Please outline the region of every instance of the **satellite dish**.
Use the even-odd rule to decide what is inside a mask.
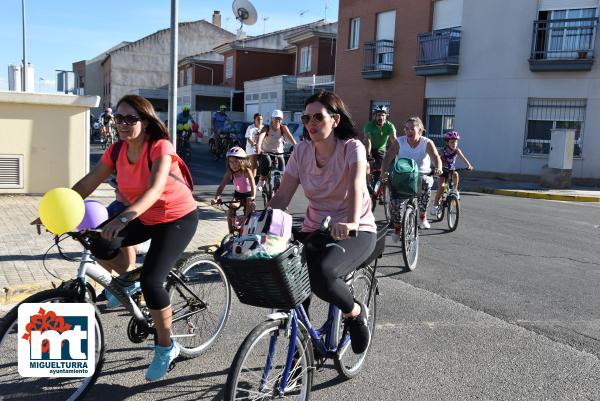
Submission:
[[[242,25],[254,25],[257,21],[257,13],[255,8],[249,0],[234,0],[232,7],[233,13],[237,20],[241,22]]]

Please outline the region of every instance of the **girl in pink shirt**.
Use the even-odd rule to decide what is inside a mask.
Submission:
[[[254,210],[255,204],[255,194],[256,188],[251,166],[246,153],[242,148],[237,146],[230,149],[227,153],[227,169],[223,178],[216,192],[213,202],[218,204],[222,193],[226,185],[233,180],[234,188],[233,200],[240,202],[235,205],[233,203],[228,211],[227,220],[230,234],[234,233],[234,221],[236,210],[243,206],[245,215],[250,214]]]
[[[344,277],[362,264],[374,250],[377,231],[365,179],[367,162],[365,148],[359,140],[350,115],[344,103],[335,93],[321,91],[306,100],[302,121],[310,138],[296,145],[287,165],[280,188],[270,202],[269,207],[284,209],[288,206],[297,188],[301,185],[308,200],[308,206],[304,221],[300,240],[304,242],[312,290],[320,298],[340,308],[347,322],[353,351],[358,354],[365,351],[371,339],[367,324],[368,308],[354,299],[349,287],[345,284]],[[309,233],[319,229],[321,222],[326,216],[331,216],[331,239],[343,248],[345,252],[337,247],[322,247],[323,238]],[[358,232],[356,237],[350,237],[352,231]]]

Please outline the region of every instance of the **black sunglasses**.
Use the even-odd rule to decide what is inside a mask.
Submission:
[[[301,116],[301,120],[303,124],[307,124],[314,118],[316,122],[320,123],[321,122],[325,119],[325,115],[333,116],[332,114],[322,113],[318,112],[311,115],[306,114]]]
[[[132,125],[136,124],[139,121],[141,121],[141,118],[137,116],[133,115],[127,115],[115,114],[114,117],[117,124],[121,124]]]

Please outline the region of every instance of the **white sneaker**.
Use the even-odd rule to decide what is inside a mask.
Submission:
[[[432,216],[436,216],[437,217],[439,210],[439,206],[433,206],[431,209],[430,213]]]
[[[430,224],[427,219],[426,217],[422,217],[424,218],[420,218],[419,228],[424,229],[430,229]]]
[[[262,192],[264,184],[264,182],[263,181],[259,181],[258,185],[257,183],[256,189],[257,191],[261,191]]]

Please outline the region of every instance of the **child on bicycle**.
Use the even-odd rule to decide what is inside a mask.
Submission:
[[[234,222],[237,209],[243,206],[245,216],[253,212],[254,206],[256,188],[251,166],[246,153],[241,147],[236,146],[230,149],[227,153],[227,169],[223,178],[216,192],[213,202],[218,204],[220,201],[220,197],[226,185],[233,180],[234,188],[233,201],[239,201],[239,205],[232,204],[228,212],[227,221],[230,234],[234,232]]]
[[[460,138],[458,131],[448,131],[444,136],[445,145],[440,153],[442,161],[443,172],[438,179],[437,193],[436,193],[433,206],[431,212],[432,215],[437,215],[438,213],[440,202],[443,192],[443,185],[451,172],[449,171],[455,169],[457,155],[464,162],[468,170],[472,170],[474,168],[458,147],[458,141]],[[452,180],[454,188],[458,188],[459,176],[457,172],[453,171],[452,174]]]

